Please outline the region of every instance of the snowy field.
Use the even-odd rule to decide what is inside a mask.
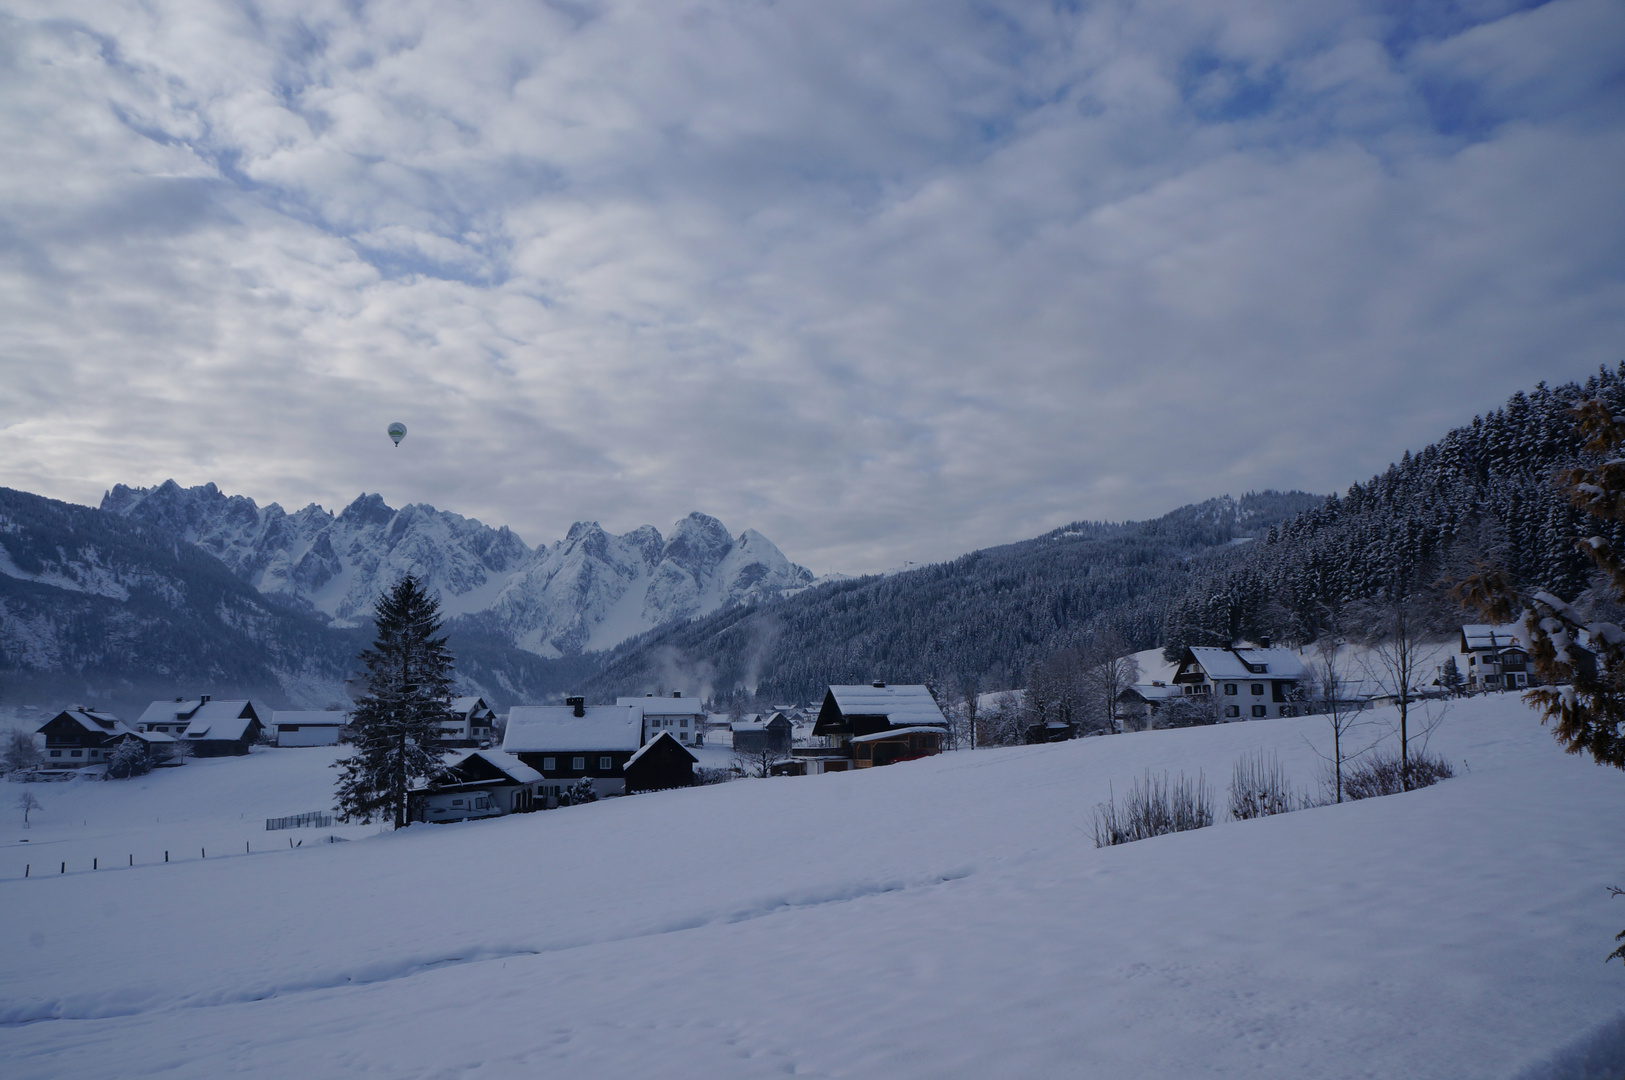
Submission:
[[[1222,803],[1233,761],[1258,747],[1274,748],[1299,786],[1313,784],[1321,719],[1276,720],[963,753],[854,774],[736,782],[505,819],[359,835],[355,843],[0,882],[0,1056],[6,1077],[390,1077],[1282,1077],[1618,1077],[1625,1068],[1625,969],[1602,961],[1625,917],[1604,886],[1625,881],[1625,776],[1562,753],[1514,696],[1459,703],[1432,742],[1459,774],[1432,789],[1096,850],[1089,836],[1092,806],[1146,770],[1204,771]],[[287,752],[177,769],[145,783],[42,787],[41,836],[80,820],[126,842],[177,820],[201,831],[316,807],[332,776],[324,761]]]

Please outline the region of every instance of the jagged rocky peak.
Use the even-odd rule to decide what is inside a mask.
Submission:
[[[495,528],[421,502],[391,509],[380,494],[362,494],[335,515],[312,503],[291,516],[274,503],[261,508],[248,498],[223,495],[213,483],[185,489],[171,481],[150,489],[117,486],[105,495],[101,508],[203,546],[262,593],[279,596],[345,624],[364,623],[381,593],[407,573],[417,574],[439,598],[447,615],[470,617],[521,647],[549,657],[607,648],[662,623],[704,614],[729,604],[756,601],[811,583],[811,573],[793,564],[762,534],[749,529],[735,540],[717,518],[694,512],[676,523],[666,538],[649,524],[615,536],[594,521],[575,522],[563,540],[533,550],[507,528]]]

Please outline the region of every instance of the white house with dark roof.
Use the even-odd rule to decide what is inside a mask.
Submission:
[[[1307,677],[1307,670],[1300,657],[1290,649],[1189,647],[1185,650],[1171,682],[1183,696],[1212,695],[1220,722],[1295,715],[1294,693]]]
[[[511,709],[501,749],[543,774],[550,781],[559,781],[567,785],[587,777],[600,797],[625,793],[625,765],[644,743],[644,715],[639,705],[585,706],[583,698],[572,697],[563,706],[515,706]]]
[[[643,741],[647,743],[663,732],[669,732],[681,746],[703,746],[708,717],[698,698],[683,698],[680,692],[675,692],[669,697],[650,694],[641,697],[629,696],[617,697],[616,706],[640,708],[643,719]]]
[[[452,699],[448,708],[450,719],[440,725],[440,746],[474,747],[489,744],[493,738],[495,711],[479,696],[464,696]]]
[[[1460,652],[1465,657],[1458,667],[1468,691],[1502,690],[1523,688],[1529,684],[1530,665],[1527,644],[1524,640],[1521,627],[1514,625],[1464,624],[1461,628]]]

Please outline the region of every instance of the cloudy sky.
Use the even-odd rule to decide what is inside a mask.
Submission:
[[[1021,538],[1078,518],[1141,518],[1226,491],[1342,488],[1539,380],[1563,381],[1625,358],[1625,7],[1618,0],[1019,3],[1012,0],[528,0],[0,1],[0,484],[93,504],[112,483],[203,482],[284,506],[345,504],[363,490],[451,509],[549,543],[579,518],[619,531],[701,510],[766,534],[812,570],[867,571]],[[412,432],[397,451],[383,432],[397,418]]]

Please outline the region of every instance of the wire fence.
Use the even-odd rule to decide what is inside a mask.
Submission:
[[[189,848],[184,851],[173,849],[164,850],[161,859],[155,858],[137,863],[132,852],[127,854],[125,863],[118,863],[115,858],[105,860],[109,863],[104,868],[101,856],[93,856],[88,867],[84,866],[82,857],[77,860],[47,860],[25,863],[22,874],[11,873],[0,877],[0,881],[56,877],[121,869],[130,869],[222,858],[267,854],[302,848],[307,839],[315,846],[348,842],[348,838],[330,834],[323,837],[310,837],[297,840],[289,837],[287,849],[278,844],[266,846],[254,851],[251,841],[244,841],[244,851],[216,849],[216,854],[210,857],[207,847],[199,846],[199,854],[195,859],[191,857]]]

